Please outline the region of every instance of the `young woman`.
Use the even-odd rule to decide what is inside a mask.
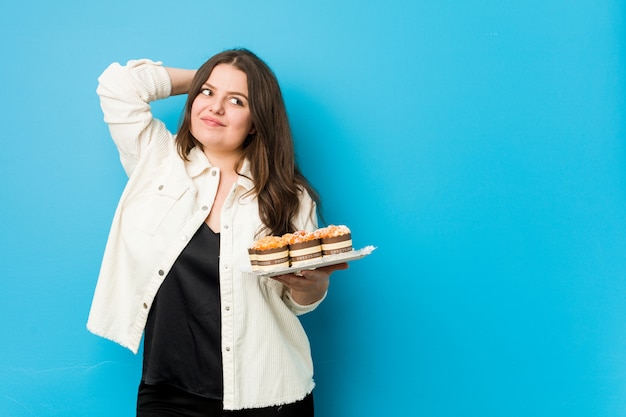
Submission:
[[[279,235],[301,229],[316,229],[318,197],[296,165],[291,134],[282,95],[276,78],[267,65],[250,51],[238,49],[217,54],[195,71],[167,67],[149,60],[130,61],[126,65],[112,64],[99,78],[98,92],[104,114],[129,179],[114,216],[88,321],[89,330],[137,352],[145,330],[143,372],[138,395],[137,416],[313,416],[313,368],[308,340],[297,316],[315,309],[326,295],[331,272],[348,267],[344,264],[302,272],[302,276],[288,275],[262,279],[250,273],[247,249],[254,240],[265,234]],[[151,114],[149,102],[178,94],[188,95],[179,131],[175,136]]]

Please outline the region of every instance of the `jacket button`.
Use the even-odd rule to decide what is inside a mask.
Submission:
[[[145,309],[149,308],[148,307],[147,303],[143,303],[144,310]]]
[[[163,270],[159,270],[158,273],[161,277],[162,276],[164,275],[164,271]]]

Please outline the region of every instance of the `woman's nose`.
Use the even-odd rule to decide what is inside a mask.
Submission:
[[[223,112],[223,106],[221,102],[221,100],[216,100],[213,100],[210,105],[209,108],[212,113],[218,114],[222,114]]]

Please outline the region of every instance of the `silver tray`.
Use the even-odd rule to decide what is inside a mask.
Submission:
[[[370,254],[377,248],[373,246],[367,246],[361,249],[332,255],[322,256],[324,257],[312,260],[294,267],[271,269],[272,270],[252,271],[252,274],[259,276],[269,276],[267,277],[293,273],[298,274],[300,271],[313,269],[361,259]]]

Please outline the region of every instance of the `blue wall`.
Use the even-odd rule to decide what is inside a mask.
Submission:
[[[281,81],[293,123],[302,168],[325,198],[326,219],[352,226],[356,246],[377,245],[375,253],[333,277],[329,299],[314,313],[303,319],[311,338],[316,366],[318,416],[412,415],[433,417],[626,416],[626,64],[624,2],[616,0],[479,0],[424,2],[409,0],[370,3],[357,0],[304,2],[282,0],[210,2],[120,1],[9,2],[0,12],[0,83],[3,150],[0,154],[0,272],[0,416],[132,416],[141,357],[86,332],[85,323],[110,221],[125,179],[101,115],[95,89],[97,76],[109,63],[148,56],[174,66],[196,67],[212,54],[235,45],[249,47],[270,63]],[[156,104],[156,113],[175,129],[182,100],[174,99]]]

